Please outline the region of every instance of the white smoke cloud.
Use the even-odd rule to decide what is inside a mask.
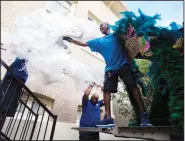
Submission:
[[[99,27],[95,23],[85,20],[79,19],[73,16],[65,16],[60,13],[55,13],[47,14],[43,12],[39,11],[35,11],[30,15],[17,17],[15,24],[15,28],[9,38],[5,43],[8,47],[10,52],[11,52],[20,58],[24,58],[28,60],[27,68],[29,77],[28,79],[28,83],[35,80],[36,78],[30,75],[36,74],[41,80],[44,85],[49,85],[53,83],[63,83],[67,80],[66,73],[76,77],[76,83],[77,87],[81,86],[87,81],[91,81],[102,82],[103,76],[98,76],[98,74],[93,68],[88,66],[84,63],[72,57],[56,44],[56,42],[59,37],[67,34],[77,38],[82,38],[84,41],[98,37],[100,34]]]

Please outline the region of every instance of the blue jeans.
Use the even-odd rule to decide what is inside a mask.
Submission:
[[[90,132],[92,133],[80,133],[79,136],[79,140],[82,141],[87,140],[91,140],[89,141],[95,140],[99,141],[100,140],[99,137],[99,132],[93,132],[95,133]]]

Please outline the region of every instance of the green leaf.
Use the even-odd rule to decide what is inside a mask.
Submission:
[[[181,112],[176,112],[178,113],[173,113],[171,116],[171,120],[177,120],[184,119],[183,113]]]

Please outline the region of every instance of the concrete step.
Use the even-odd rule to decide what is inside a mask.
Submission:
[[[170,126],[158,126],[142,127],[138,126],[134,127],[129,127],[125,126],[123,127],[106,128],[90,127],[82,127],[84,128],[75,127],[71,128],[78,131],[89,132],[100,132],[114,135],[116,137],[133,138],[139,139],[156,140],[171,140],[170,134],[171,136],[172,127]]]
[[[144,127],[137,126],[133,127],[116,127],[116,131],[115,135],[116,137],[120,137],[135,138],[140,139],[157,140],[170,140],[170,135],[172,131],[172,127],[170,126],[148,126]]]

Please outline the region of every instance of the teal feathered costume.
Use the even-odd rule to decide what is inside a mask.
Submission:
[[[161,19],[159,14],[152,16],[145,15],[139,8],[139,16],[137,16],[132,12],[128,11],[124,12],[121,12],[123,18],[116,22],[115,21],[115,25],[110,25],[110,27],[118,37],[127,37],[123,40],[135,37],[144,37],[144,39],[150,43],[150,48],[141,55],[138,54],[141,58],[150,60],[152,63],[149,69],[148,75],[152,83],[154,90],[152,105],[150,113],[150,118],[153,125],[172,125],[183,129],[184,125],[184,61],[183,63],[184,57],[184,27],[176,24],[174,21],[170,25],[171,29],[165,27],[161,27],[155,26],[157,20]],[[138,107],[134,104],[135,102],[131,97],[131,102],[135,110],[137,117],[139,117]],[[135,30],[129,33],[130,26]],[[150,53],[149,57],[146,53]],[[122,47],[125,48],[124,44]],[[124,41],[122,44],[126,43]]]

